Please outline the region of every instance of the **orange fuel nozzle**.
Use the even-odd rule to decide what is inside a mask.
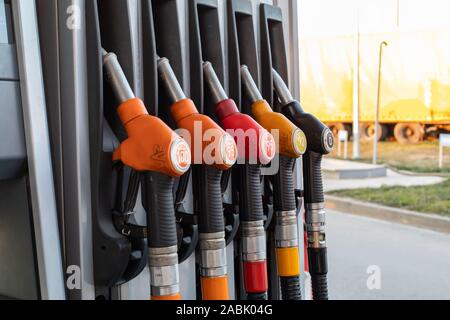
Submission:
[[[199,113],[193,101],[186,97],[177,79],[167,58],[158,58],[158,68],[160,75],[169,95],[174,103],[171,107],[171,112],[173,117],[180,129],[180,134],[185,140],[189,142],[192,152],[192,163],[199,164],[211,165],[220,170],[228,170],[236,163],[238,154],[236,143],[231,135],[225,132],[220,126],[207,116]]]
[[[135,96],[131,89],[115,54],[107,52],[103,49],[103,63],[110,83],[120,103],[120,105],[117,110],[121,121],[126,130],[128,137],[113,154],[113,161],[120,161],[129,167],[137,171],[148,171],[159,172],[174,177],[181,176],[189,170],[191,162],[191,152],[188,144],[162,121],[158,118],[149,115],[143,102]]]
[[[279,136],[278,150],[280,154],[292,158],[297,158],[305,153],[307,146],[307,141],[304,132],[296,126],[288,119],[283,115],[273,111],[269,104],[263,98],[249,71],[247,66],[241,66],[241,75],[243,83],[249,97],[252,102],[252,111],[253,115],[259,124],[267,130],[276,136],[277,131]]]

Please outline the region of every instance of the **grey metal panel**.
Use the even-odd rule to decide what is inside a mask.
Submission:
[[[41,298],[46,299],[65,299],[65,294],[62,261],[54,187],[50,145],[41,65],[40,46],[37,26],[35,2],[27,0],[16,0],[12,2],[14,26],[17,49],[25,132],[28,158],[30,199],[32,205],[36,252],[38,264]]]
[[[37,3],[37,8],[41,47],[41,51],[43,58],[43,70],[45,83],[47,111],[50,131],[50,140],[52,151],[52,158],[55,182],[55,188],[57,203],[58,214],[59,212],[61,238],[63,242],[63,256],[64,254],[64,241],[65,237],[63,224],[64,218],[63,195],[63,178],[61,116],[60,89],[59,64],[59,48],[57,28],[58,24],[57,7],[56,1],[52,0],[40,0]]]
[[[7,44],[0,44],[0,80],[18,80],[19,74],[18,76],[17,63],[17,54],[15,49],[15,45]]]
[[[2,115],[0,118],[0,180],[16,178],[22,176],[26,168],[26,156],[25,139],[23,123],[23,117],[21,109],[21,104],[19,82],[5,81],[0,81],[0,112]]]
[[[80,30],[85,30],[85,15],[80,11],[79,29],[67,27],[68,7],[83,9],[85,0],[58,0],[59,32],[61,111],[62,135],[63,139],[64,209],[66,262],[67,267],[73,265],[80,267],[81,275],[81,289],[68,291],[70,299],[95,299],[93,272],[92,237],[90,182],[89,120],[88,115],[87,90],[86,43],[85,34]]]
[[[13,41],[13,31],[11,25],[11,15],[12,17],[11,9],[10,0],[1,0],[0,3],[0,43],[12,43]]]
[[[0,181],[0,250],[2,263],[0,263],[0,295],[16,299],[36,300],[39,296],[38,284],[33,243],[33,232],[31,222],[31,214],[28,202],[27,177],[23,177],[19,179],[6,181]]]

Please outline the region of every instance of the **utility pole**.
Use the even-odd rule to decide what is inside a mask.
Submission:
[[[381,92],[382,67],[383,48],[388,45],[388,43],[384,41],[380,43],[379,60],[378,78],[377,95],[376,107],[375,114],[375,131],[374,135],[373,156],[373,164],[376,165],[378,161],[378,147],[379,125],[379,112],[380,108]]]
[[[360,108],[359,101],[360,103],[359,94],[360,90],[359,86],[360,82],[360,16],[359,4],[357,0],[356,0],[354,4],[355,8],[355,23],[354,46],[354,55],[353,78],[353,159],[361,159],[360,142]]]

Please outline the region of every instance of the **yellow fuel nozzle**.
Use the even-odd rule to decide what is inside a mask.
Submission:
[[[303,131],[293,124],[290,120],[280,113],[274,112],[266,100],[264,100],[247,66],[241,66],[241,76],[244,87],[252,103],[252,113],[257,122],[268,131],[274,134],[278,132],[279,137],[278,150],[279,153],[290,158],[297,158],[301,156],[306,152],[307,146],[307,140]]]

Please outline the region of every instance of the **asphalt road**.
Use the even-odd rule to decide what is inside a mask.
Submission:
[[[329,253],[329,283],[330,299],[365,299],[450,299],[450,236],[434,232],[367,218],[348,215],[336,212],[328,212],[327,221],[327,229]],[[369,283],[372,288],[380,284],[381,288],[370,290],[367,284],[369,278]],[[368,274],[368,267],[374,273]],[[378,272],[380,277],[376,279]]]

